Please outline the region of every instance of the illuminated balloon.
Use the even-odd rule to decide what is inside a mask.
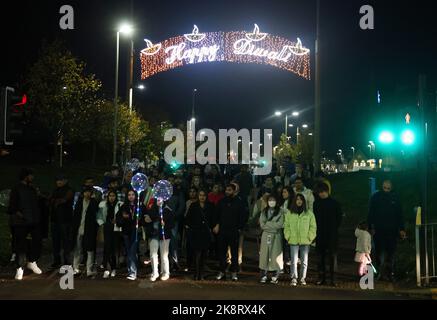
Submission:
[[[157,182],[156,182],[153,188],[153,197],[157,199],[161,199],[164,201],[168,201],[171,197],[173,194],[173,188],[170,182],[165,180],[161,180]]]
[[[133,172],[139,169],[140,167],[140,161],[138,159],[134,158],[127,162],[126,164],[126,168],[131,171]]]
[[[138,193],[139,193],[147,189],[149,184],[147,176],[141,173],[137,173],[136,175],[132,177],[131,184],[133,189]]]

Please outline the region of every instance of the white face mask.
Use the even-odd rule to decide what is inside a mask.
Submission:
[[[275,208],[276,206],[276,201],[268,201],[268,204],[270,208]]]

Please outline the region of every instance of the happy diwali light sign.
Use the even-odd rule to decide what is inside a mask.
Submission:
[[[310,50],[304,47],[300,39],[295,42],[276,36],[260,32],[259,26],[255,24],[253,32],[238,31],[234,32],[214,32],[200,33],[198,28],[195,24],[192,32],[165,40],[159,43],[155,43],[145,38],[146,48],[142,50],[140,55],[142,70],[142,80],[158,73],[186,65],[207,62],[216,62],[223,61],[241,63],[254,63],[270,65],[296,74],[306,79],[310,79]]]

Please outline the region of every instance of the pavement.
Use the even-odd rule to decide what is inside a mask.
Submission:
[[[260,284],[257,263],[257,245],[255,239],[249,239],[245,242],[244,261],[238,282],[224,281],[215,280],[217,264],[215,260],[208,260],[207,266],[208,270],[205,274],[205,281],[192,281],[192,274],[184,272],[173,273],[168,281],[161,281],[151,282],[148,277],[151,272],[151,265],[141,265],[137,281],[130,281],[126,279],[126,271],[121,268],[115,278],[103,279],[103,270],[99,270],[99,274],[91,279],[82,274],[74,277],[74,290],[62,290],[60,286],[61,275],[57,270],[53,271],[48,270],[51,262],[49,243],[44,244],[44,253],[39,264],[43,271],[43,275],[35,275],[26,269],[23,281],[14,281],[15,270],[12,264],[0,268],[0,300],[19,299],[32,299],[43,300],[62,299],[73,300],[92,299],[115,300],[132,299],[163,300],[338,300],[406,300],[415,299],[426,300],[437,299],[437,289],[423,288],[417,289],[414,283],[405,281],[395,283],[383,282],[375,282],[374,290],[362,290],[359,285],[359,280],[354,274],[356,267],[352,259],[340,259],[349,256],[345,253],[339,255],[337,275],[337,287],[317,286],[315,284],[317,278],[315,250],[310,253],[307,287],[291,287],[289,278],[286,274],[282,275],[278,284]],[[99,253],[98,259],[102,258]]]

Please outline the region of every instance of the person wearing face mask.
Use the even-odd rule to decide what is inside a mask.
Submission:
[[[274,272],[270,282],[277,285],[280,273],[283,268],[283,234],[282,229],[284,226],[284,211],[280,206],[275,196],[271,195],[268,199],[268,207],[263,210],[259,220],[262,231],[259,265],[261,272],[261,283],[266,283],[268,279],[268,272]]]
[[[306,278],[308,266],[308,257],[310,246],[316,237],[317,227],[316,220],[313,212],[306,208],[306,202],[304,196],[298,193],[292,202],[291,209],[285,216],[284,229],[285,238],[290,246],[290,255],[292,260],[291,267],[291,286],[297,286],[298,282],[298,268],[297,268],[299,252],[300,252],[301,265],[300,284],[304,286],[306,285]]]

